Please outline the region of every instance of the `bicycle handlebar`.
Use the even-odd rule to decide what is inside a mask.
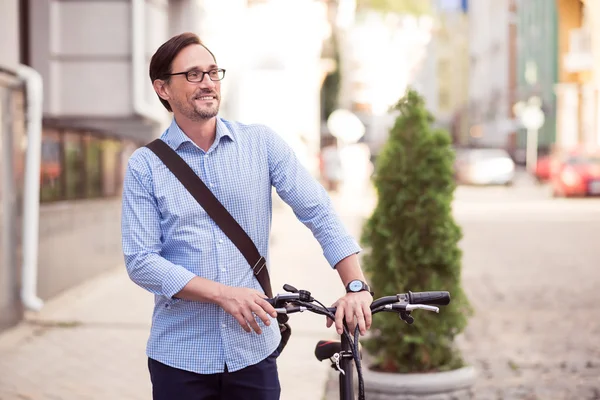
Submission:
[[[438,307],[431,307],[434,305],[444,306],[450,303],[450,293],[446,291],[408,292],[408,293],[398,294],[394,296],[387,296],[379,298],[373,301],[370,307],[373,312],[388,311],[411,311],[415,309],[421,309],[430,311],[439,312]],[[279,313],[289,314],[304,311],[309,309],[305,306],[282,307],[287,303],[304,302],[308,303],[314,301],[309,292],[300,290],[295,293],[278,294],[273,298],[266,299],[276,310]],[[332,314],[336,314],[336,307],[330,307],[320,311],[326,310]],[[311,311],[319,313],[317,309],[311,309]]]
[[[450,304],[450,294],[446,291],[410,292],[394,295],[396,296],[385,296],[374,300],[370,306],[372,314],[380,312],[396,312],[402,320],[409,324],[413,323],[414,319],[411,315],[411,311],[418,309],[439,313],[437,305],[442,306]],[[278,314],[289,314],[307,311],[335,318],[337,307],[327,307],[312,297],[310,292],[303,290],[298,290],[287,283],[283,288],[287,293],[277,294],[276,297],[264,299],[273,306]],[[359,399],[364,399],[364,386],[362,376],[362,369],[359,354],[358,333],[358,325],[355,329],[355,340],[353,341],[347,329],[347,325],[344,321],[344,330],[342,343],[348,343],[349,348],[345,350],[341,347],[341,351],[334,357],[337,368],[344,375],[344,369],[340,368],[341,360],[349,354],[355,363],[358,374],[359,386]]]

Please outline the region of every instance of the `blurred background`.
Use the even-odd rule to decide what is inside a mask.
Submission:
[[[260,122],[271,126],[291,144],[304,164],[333,194],[365,188],[395,115],[389,111],[410,85],[424,96],[435,125],[450,132],[456,151],[457,209],[466,232],[467,262],[487,264],[491,256],[502,251],[509,263],[527,260],[523,274],[533,281],[552,270],[558,282],[547,283],[553,289],[568,278],[549,267],[559,260],[570,266],[585,266],[581,273],[596,283],[598,254],[596,246],[598,203],[589,196],[600,194],[600,158],[595,150],[600,142],[600,0],[141,0],[119,1],[0,0],[0,330],[16,325],[27,310],[39,310],[43,302],[122,263],[120,228],[120,196],[125,164],[134,150],[161,134],[172,118],[157,100],[148,77],[149,59],[161,43],[185,30],[197,33],[227,72],[222,88],[221,116],[246,123]],[[466,270],[466,281],[505,284],[510,292],[517,277],[490,279],[489,271]],[[546,256],[532,247],[550,245],[563,252]],[[516,222],[495,230],[489,222],[492,217]],[[507,238],[521,234],[530,242],[513,243]],[[473,301],[488,305],[485,292]],[[583,354],[598,354],[596,348],[580,349]],[[484,329],[484,319],[473,322]]]

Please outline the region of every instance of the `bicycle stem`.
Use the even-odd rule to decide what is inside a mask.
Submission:
[[[341,357],[339,362],[340,368],[345,372],[339,374],[339,382],[340,400],[354,400],[354,384],[352,363],[353,361],[351,345],[346,336],[343,332],[341,338]]]

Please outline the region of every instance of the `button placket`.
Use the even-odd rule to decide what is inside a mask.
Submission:
[[[204,174],[206,178],[205,184],[210,188],[214,188],[215,185],[213,180],[210,179],[210,175],[208,166],[207,165],[208,159],[210,155],[210,153],[205,153],[203,157],[205,162],[203,164],[203,168]]]

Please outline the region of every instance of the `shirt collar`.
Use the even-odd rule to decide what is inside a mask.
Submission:
[[[174,117],[163,138],[172,148],[176,150],[184,143],[188,142],[195,145],[192,141],[183,131],[179,126]],[[223,137],[227,137],[234,142],[234,136],[230,130],[220,117],[216,117],[216,135],[214,144],[211,148],[217,145]]]

